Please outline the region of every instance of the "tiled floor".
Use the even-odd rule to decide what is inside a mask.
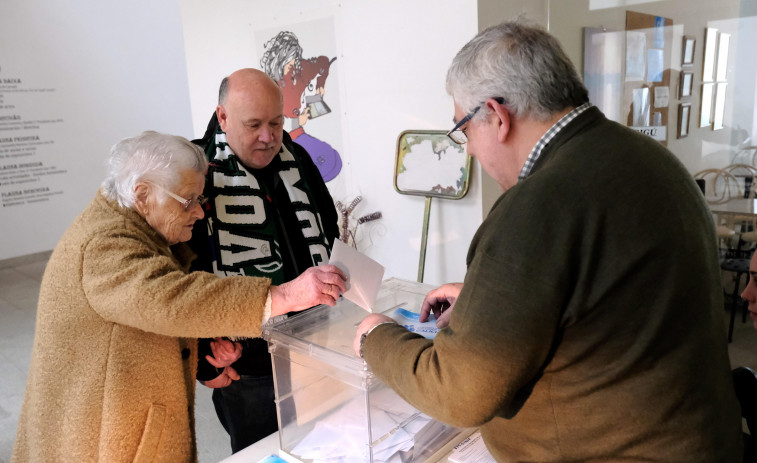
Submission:
[[[8,463],[11,453],[27,375],[34,334],[35,310],[41,279],[48,255],[43,254],[10,261],[0,261],[0,361],[4,367],[0,382],[0,463]],[[199,462],[204,463],[218,462],[230,454],[228,437],[216,418],[209,389],[198,384],[196,404],[196,421],[198,440]],[[728,346],[732,365],[744,365],[757,369],[757,337],[750,319],[743,323],[738,318],[736,324],[733,343]],[[724,311],[724,324],[726,316]]]

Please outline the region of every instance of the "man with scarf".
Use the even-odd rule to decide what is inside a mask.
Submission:
[[[277,84],[264,73],[254,69],[240,69],[222,80],[219,92],[219,103],[203,138],[193,141],[203,147],[210,162],[204,194],[208,199],[204,219],[196,224],[190,244],[198,256],[193,268],[221,275],[248,275],[270,278],[275,285],[292,280],[309,267],[328,262],[333,241],[338,237],[337,214],[331,197],[311,157],[284,132],[283,97]],[[218,338],[200,340],[198,380],[213,389],[213,401],[220,421],[231,437],[232,452],[237,452],[277,430],[277,423],[271,362],[266,343],[262,338],[232,340]],[[335,299],[339,296],[339,288],[333,288]]]

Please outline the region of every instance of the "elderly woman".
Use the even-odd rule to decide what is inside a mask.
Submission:
[[[195,376],[197,362],[196,337],[260,336],[262,326],[269,317],[323,303],[334,305],[335,290],[346,291],[343,273],[333,266],[313,267],[292,282],[272,287],[267,279],[241,276],[222,278],[203,272],[186,273],[193,255],[183,242],[189,240],[194,222],[202,216],[204,176],[208,163],[200,149],[181,137],[148,132],[115,144],[111,153],[108,176],[93,201],[73,223],[53,251],[41,284],[33,353],[12,461],[108,461],[159,461],[184,462],[197,460],[193,425]]]

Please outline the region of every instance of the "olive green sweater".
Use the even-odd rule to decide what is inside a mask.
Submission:
[[[714,226],[700,191],[682,165],[660,144],[606,119],[595,107],[576,118],[548,144],[530,176],[503,194],[477,232],[468,251],[466,280],[449,324],[431,343],[395,325],[381,325],[365,340],[364,355],[375,374],[421,410],[441,420],[458,426],[480,426],[487,446],[498,461],[563,462],[738,462],[741,455],[740,415],[731,383],[723,319],[723,305]]]

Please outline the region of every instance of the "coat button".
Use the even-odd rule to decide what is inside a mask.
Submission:
[[[181,354],[183,359],[188,359],[190,355],[190,349],[186,348],[183,348]]]

